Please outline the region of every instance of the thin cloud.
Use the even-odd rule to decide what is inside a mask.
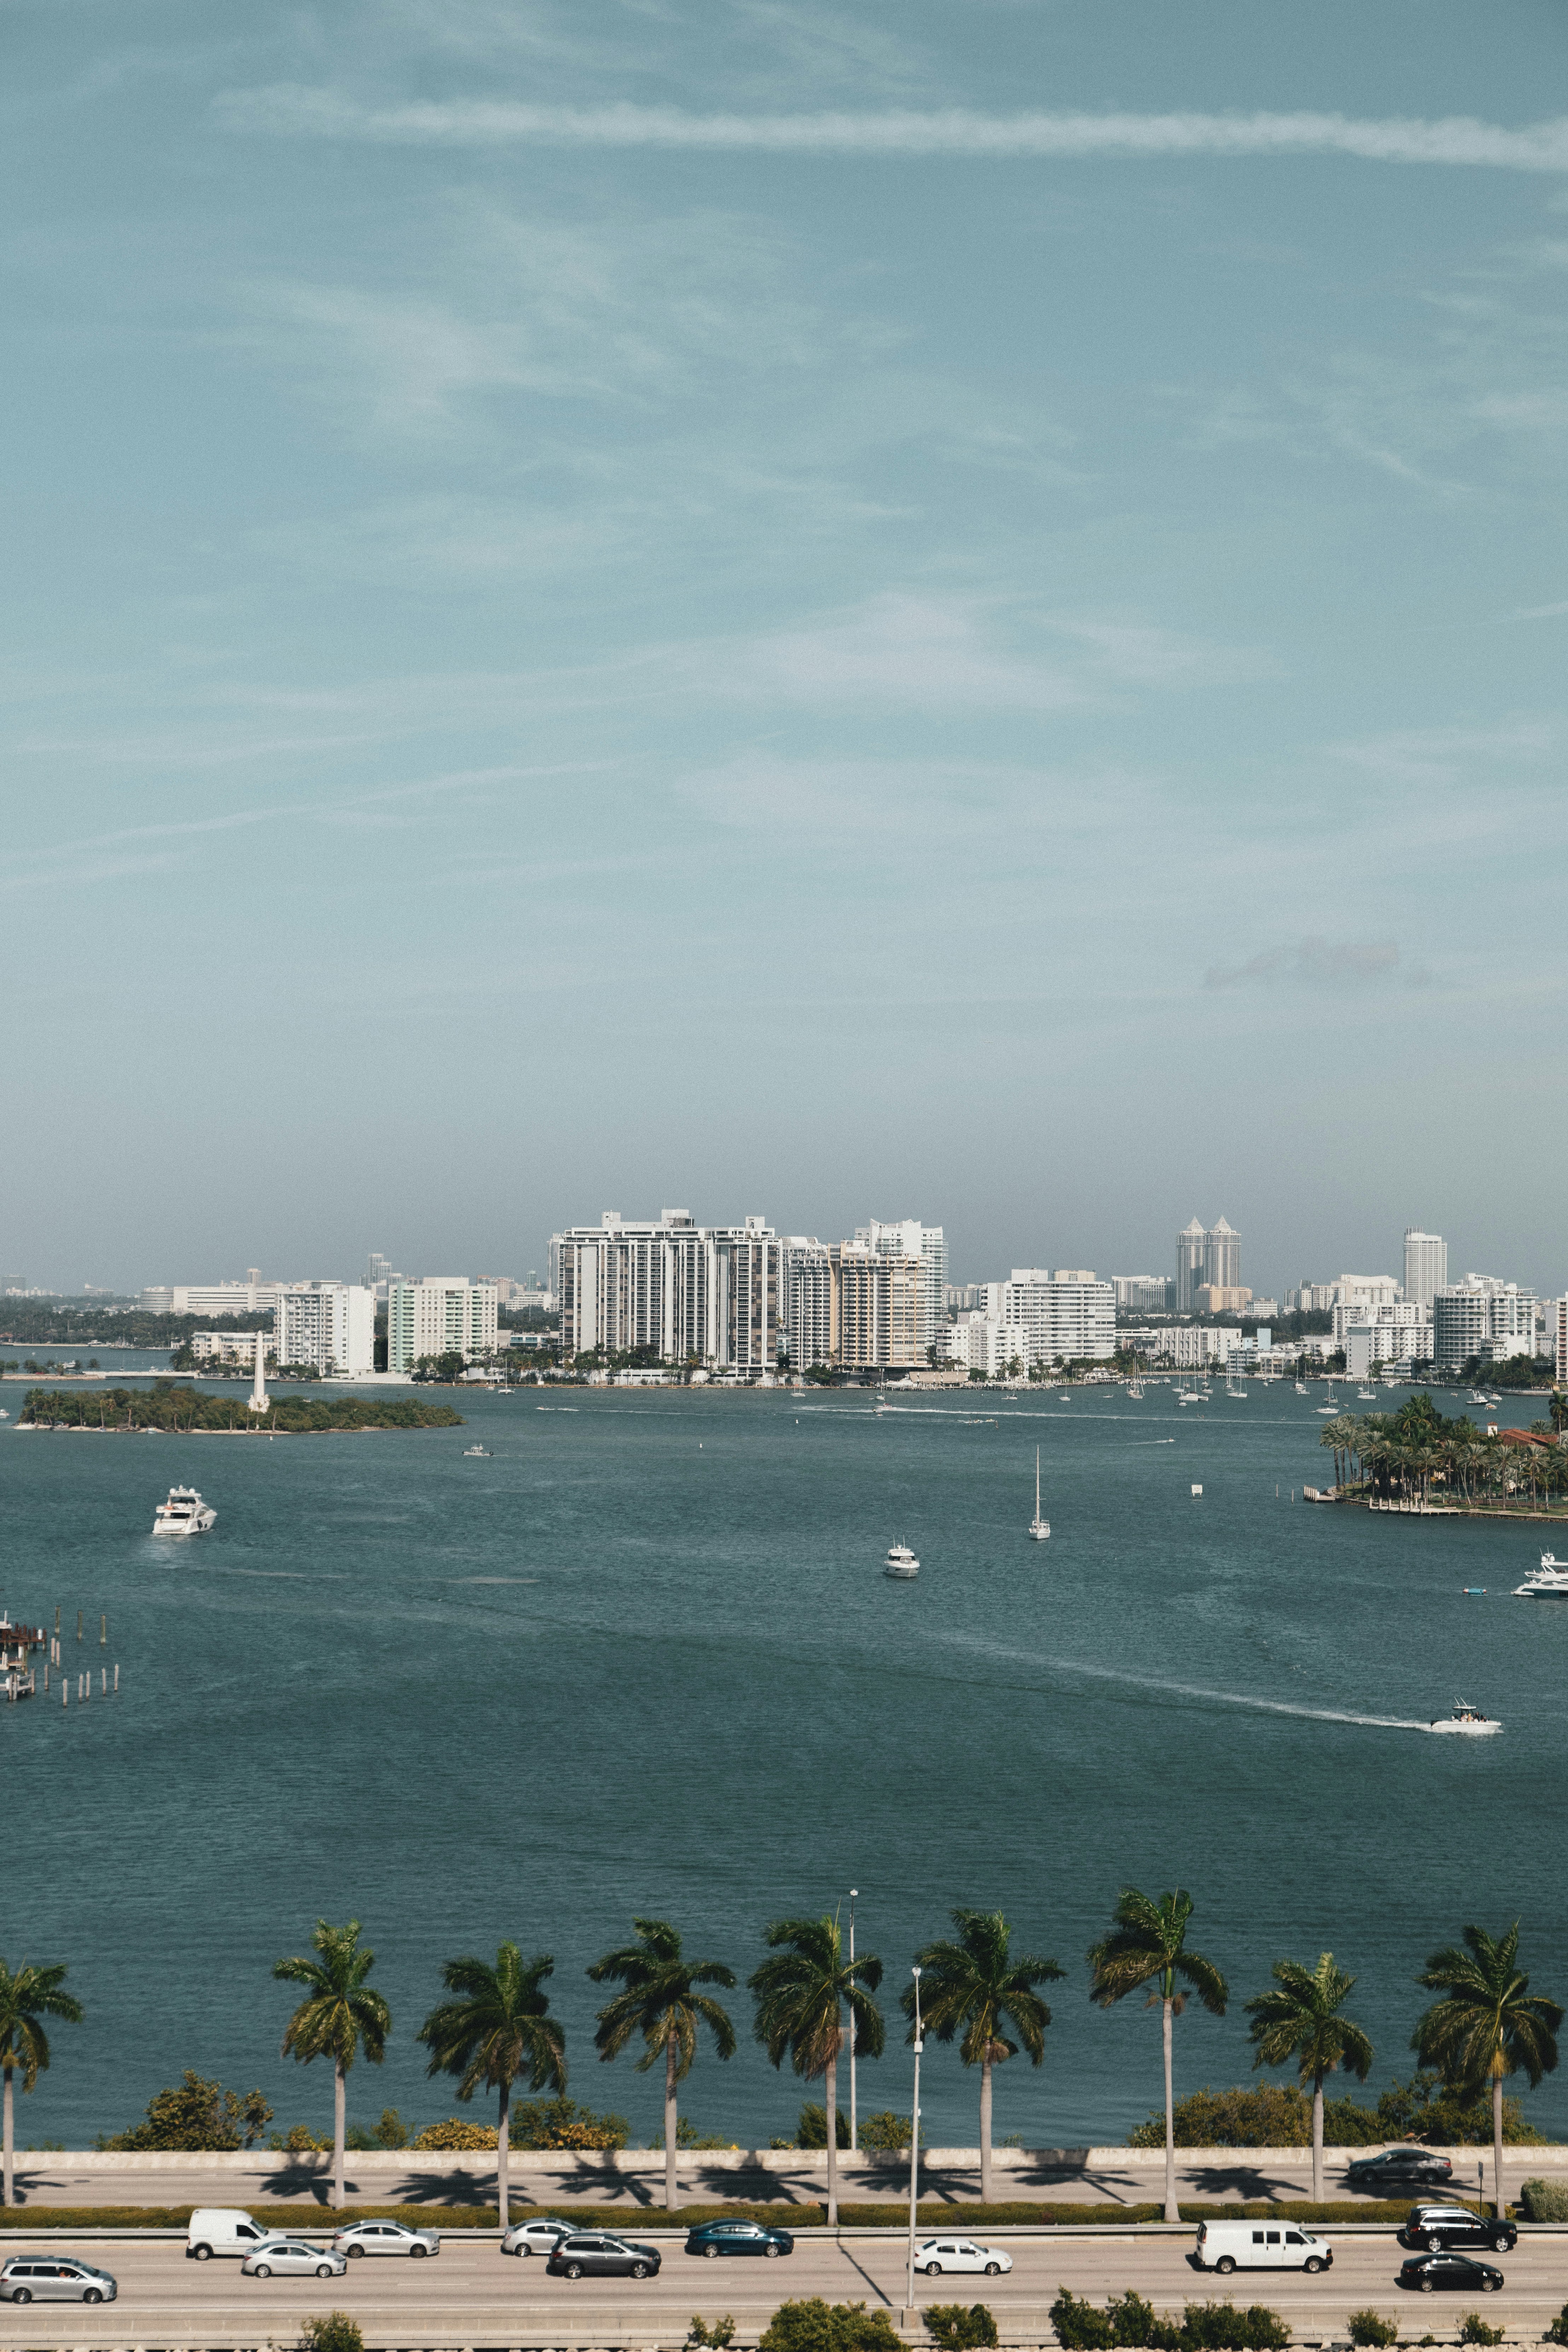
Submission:
[[[399,144],[482,145],[526,142],[582,146],[914,157],[1275,156],[1340,153],[1376,162],[1486,167],[1543,173],[1568,172],[1568,117],[1513,129],[1469,117],[1359,119],[1322,113],[986,114],[966,109],[773,114],[699,113],[626,103],[584,109],[489,100],[424,101],[372,109],[321,87],[281,84],[221,93],[213,101],[218,121],[234,131]]]
[[[1237,967],[1211,967],[1205,976],[1207,989],[1225,989],[1282,982],[1331,988],[1376,984],[1394,975],[1400,964],[1400,949],[1395,941],[1332,941],[1309,937],[1263,951]],[[1421,976],[1407,972],[1406,980],[1416,980]]]

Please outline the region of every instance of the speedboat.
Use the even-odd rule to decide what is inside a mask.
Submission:
[[[884,1573],[889,1578],[906,1580],[914,1579],[918,1575],[920,1564],[918,1559],[909,1547],[900,1543],[890,1547],[885,1558]]]
[[[1309,1392],[1306,1382],[1298,1381],[1294,1384],[1296,1393],[1305,1395]]]
[[[205,1505],[198,1491],[190,1487],[177,1486],[171,1487],[166,1500],[156,1508],[153,1533],[157,1536],[185,1537],[208,1531],[216,1521],[216,1510]]]
[[[1457,1700],[1449,1717],[1434,1720],[1429,1727],[1433,1733],[1456,1734],[1476,1737],[1496,1735],[1502,1727],[1500,1721],[1488,1717],[1464,1700]]]
[[[489,1450],[477,1443],[463,1450],[465,1458],[492,1458]]]
[[[1042,1517],[1040,1496],[1040,1449],[1037,1448],[1037,1474],[1035,1512],[1026,1530],[1031,1539],[1043,1540],[1048,1538],[1050,1532],[1049,1522]]]
[[[1542,1551],[1539,1570],[1534,1571],[1518,1587],[1511,1590],[1516,1596],[1546,1599],[1557,1598],[1568,1600],[1568,1563],[1558,1563],[1552,1552]]]

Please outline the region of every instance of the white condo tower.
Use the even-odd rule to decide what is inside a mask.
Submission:
[[[255,1334],[256,1343],[255,1364],[253,1386],[247,1407],[254,1413],[264,1413],[269,1410],[269,1400],[266,1390],[264,1373],[264,1334],[259,1330]]]

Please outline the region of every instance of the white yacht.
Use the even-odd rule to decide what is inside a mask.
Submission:
[[[1465,1735],[1475,1737],[1496,1735],[1502,1727],[1500,1721],[1487,1717],[1464,1700],[1457,1700],[1450,1717],[1434,1720],[1430,1726],[1431,1732]]]
[[[176,1485],[170,1489],[166,1501],[157,1507],[153,1531],[157,1536],[192,1536],[208,1531],[216,1521],[216,1510],[205,1505],[198,1490]]]
[[[1552,1552],[1542,1551],[1538,1570],[1533,1572],[1518,1587],[1511,1590],[1518,1596],[1542,1599],[1568,1599],[1568,1563],[1558,1563]]]
[[[1305,1395],[1309,1393],[1307,1384],[1298,1380],[1294,1384],[1296,1393]]]
[[[906,1580],[914,1579],[918,1575],[920,1563],[912,1549],[899,1542],[889,1549],[884,1564],[884,1574],[889,1578]]]
[[[1038,1541],[1047,1539],[1050,1533],[1049,1522],[1042,1517],[1040,1493],[1040,1449],[1037,1448],[1036,1512],[1028,1526],[1027,1533],[1031,1538]]]
[[[490,1450],[477,1443],[463,1450],[465,1458],[491,1458]]]

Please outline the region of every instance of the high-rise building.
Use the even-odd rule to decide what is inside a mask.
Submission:
[[[258,1269],[251,1268],[245,1280],[206,1285],[174,1286],[142,1292],[142,1303],[146,1311],[200,1316],[220,1323],[224,1318],[245,1314],[263,1314],[275,1311],[280,1284],[263,1282]]]
[[[426,1277],[412,1282],[393,1282],[388,1294],[388,1370],[402,1372],[411,1371],[421,1359],[456,1353],[468,1360],[494,1353],[498,1341],[498,1304],[493,1285],[470,1283],[466,1277]]]
[[[1241,1286],[1226,1286],[1215,1283],[1199,1284],[1194,1303],[1200,1313],[1211,1315],[1231,1313],[1239,1314],[1248,1310],[1253,1298],[1250,1290]]]
[[[1406,1228],[1404,1242],[1404,1298],[1430,1307],[1438,1289],[1447,1286],[1447,1255],[1446,1241],[1439,1235]]]
[[[343,1374],[355,1377],[374,1370],[374,1295],[370,1286],[325,1281],[279,1286],[274,1315],[273,1356],[279,1366],[309,1366],[323,1376]]]
[[[832,1254],[838,1287],[838,1363],[846,1369],[911,1369],[925,1361],[921,1332],[926,1278],[926,1266],[919,1255],[892,1254],[881,1248],[866,1248],[858,1244],[840,1244]]]
[[[1205,1236],[1203,1261],[1203,1280],[1210,1285],[1228,1290],[1236,1290],[1241,1286],[1240,1238],[1222,1215]]]
[[[777,1363],[780,1243],[763,1217],[752,1216],[731,1227],[699,1227],[685,1210],[665,1210],[658,1220],[626,1221],[616,1213],[605,1212],[598,1227],[572,1228],[551,1237],[552,1287],[560,1306],[563,1354],[648,1350],[660,1360],[751,1374],[773,1371]]]
[[[1536,1301],[1534,1294],[1517,1286],[1468,1273],[1461,1283],[1439,1287],[1433,1300],[1433,1354],[1438,1370],[1459,1371],[1472,1358],[1483,1363],[1506,1361],[1515,1355],[1534,1353]]]
[[[918,1219],[888,1222],[873,1220],[855,1232],[855,1246],[887,1255],[918,1259],[921,1267],[920,1300],[919,1346],[922,1360],[945,1318],[947,1256],[943,1228],[924,1226]]]
[[[1178,1312],[1190,1313],[1194,1311],[1196,1288],[1205,1278],[1205,1234],[1200,1221],[1194,1216],[1177,1236],[1176,1250],[1175,1306]]]
[[[1048,1367],[1058,1359],[1108,1360],[1115,1351],[1115,1295],[1111,1281],[1098,1279],[1091,1270],[1014,1268],[1007,1282],[984,1285],[984,1311],[994,1320],[1020,1326],[1027,1338],[1026,1366],[1038,1361]]]
[[[779,1314],[781,1344],[786,1352],[792,1371],[803,1372],[816,1366],[829,1368],[837,1361],[839,1292],[832,1249],[812,1236],[790,1235],[780,1240]]]
[[[1552,1302],[1549,1331],[1554,1338],[1555,1381],[1559,1389],[1568,1384],[1568,1294]]]
[[[1163,1313],[1172,1311],[1173,1286],[1168,1278],[1144,1276],[1111,1277],[1118,1314]]]

